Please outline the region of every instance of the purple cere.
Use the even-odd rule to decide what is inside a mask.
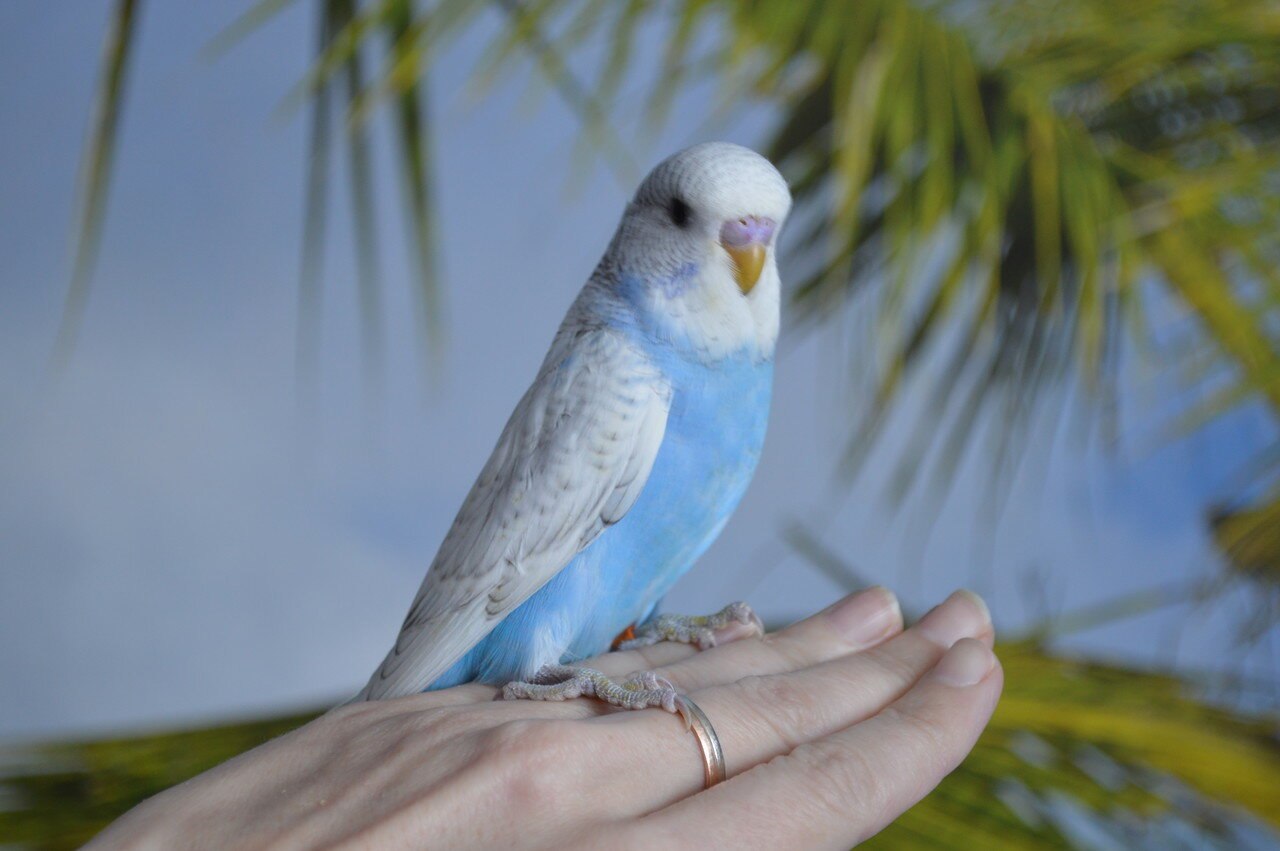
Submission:
[[[775,229],[776,225],[774,221],[765,217],[748,216],[743,218],[727,221],[722,227],[720,233],[720,239],[723,245],[735,247],[751,244],[767,244]]]

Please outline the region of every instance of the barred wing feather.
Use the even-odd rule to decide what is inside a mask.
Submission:
[[[363,699],[389,698],[422,691],[495,627],[500,620],[541,587],[608,526],[625,516],[645,485],[664,436],[671,391],[643,354],[618,333],[600,327],[561,336],[536,380],[519,403],[447,535],[413,603],[394,646],[359,697]]]

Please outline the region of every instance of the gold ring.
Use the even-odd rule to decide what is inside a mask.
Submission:
[[[703,760],[704,774],[704,788],[709,788],[726,779],[726,767],[722,748],[719,738],[705,713],[687,696],[679,695],[677,699],[678,706],[688,729],[692,730],[698,742]]]

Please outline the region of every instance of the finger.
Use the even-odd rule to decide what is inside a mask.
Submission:
[[[748,676],[760,676],[794,671],[875,646],[902,631],[903,624],[901,608],[895,596],[887,589],[877,586],[848,596],[819,613],[772,634],[716,647],[658,668],[655,673],[669,680],[682,692],[693,692],[710,686],[730,683]]]
[[[582,662],[583,667],[594,668],[617,680],[637,670],[651,670],[670,681],[683,693],[712,685],[728,683],[750,675],[766,675],[799,669],[880,643],[903,629],[901,609],[894,594],[880,586],[847,596],[821,612],[768,636],[737,641],[705,650],[670,655],[663,648],[688,647],[665,642],[636,650],[612,653]],[[576,700],[530,711],[518,708],[509,710],[512,714],[546,718],[561,717],[591,718],[616,711],[598,701]],[[675,661],[655,666],[655,661],[675,655]]]
[[[847,596],[824,610],[760,639],[745,633],[734,640],[703,651],[688,646],[665,642],[629,651],[611,653],[583,663],[617,677],[645,670],[653,671],[668,679],[683,692],[717,683],[729,682],[750,674],[790,670],[870,646],[899,631],[902,625],[901,608],[891,591],[877,586]],[[673,647],[681,647],[681,652],[670,652]]]
[[[902,698],[868,720],[813,741],[727,782],[630,825],[648,846],[681,847],[695,832],[727,847],[747,843],[761,847],[847,848],[877,833],[935,786],[967,756],[994,710],[1003,683],[999,664],[984,642],[963,639],[950,649],[938,665]]]
[[[989,613],[979,597],[963,590],[952,595],[910,629],[876,647],[787,673],[748,677],[739,681],[693,692],[691,696],[714,724],[723,748],[729,777],[871,716],[903,694],[940,659],[949,646],[967,636],[989,645],[993,639]],[[693,738],[676,719],[656,712],[605,715],[589,722],[605,740],[601,749],[629,756],[625,776],[629,790],[628,803],[636,814],[659,809],[702,788],[702,770]],[[609,770],[612,761],[602,761],[602,772]],[[601,784],[617,781],[602,777]]]

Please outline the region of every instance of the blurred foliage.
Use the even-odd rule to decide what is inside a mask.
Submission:
[[[54,352],[54,365],[60,369],[70,356],[84,316],[91,278],[101,241],[103,222],[118,128],[123,105],[123,95],[127,69],[132,52],[137,18],[137,0],[117,0],[105,41],[100,79],[86,152],[81,168],[80,191],[74,238],[74,255],[70,282]]]
[[[1049,656],[1030,641],[1000,645],[996,650],[1006,671],[1006,689],[992,722],[968,760],[934,792],[866,846],[900,849],[1063,848],[1101,830],[1125,847],[1138,847],[1137,838],[1173,830],[1196,839],[1194,847],[1248,847],[1240,837],[1250,834],[1280,842],[1280,814],[1273,805],[1280,780],[1280,746],[1275,719],[1256,719],[1209,705],[1188,695],[1188,684],[1178,678],[1111,665],[1072,661]],[[145,798],[309,720],[310,714],[145,736],[0,749],[0,838],[33,849],[74,849],[123,812]],[[1142,847],[1177,847],[1173,842]]]
[[[299,286],[299,318],[297,334],[297,369],[304,391],[312,395],[317,378],[324,250],[333,152],[345,143],[353,240],[355,248],[364,372],[368,389],[376,394],[384,369],[383,298],[376,225],[372,151],[367,123],[372,107],[371,91],[391,94],[391,115],[397,147],[398,183],[403,186],[417,310],[415,318],[424,357],[441,335],[440,310],[428,112],[425,56],[417,41],[422,31],[411,0],[382,0],[374,17],[365,14],[355,0],[316,0],[316,62],[325,73],[309,76],[301,90],[311,104]],[[124,71],[136,44],[134,33],[142,4],[137,0],[118,0],[109,27],[93,127],[85,149],[81,196],[77,209],[74,266],[54,359],[60,369],[73,352],[84,312],[106,210],[110,171],[124,98]],[[294,1],[266,0],[255,5],[212,42],[209,53],[218,56]],[[359,45],[379,37],[386,43],[386,66],[368,75]],[[342,59],[330,67],[329,57],[339,53]]]
[[[1236,508],[1221,508],[1211,512],[1210,520],[1213,537],[1219,551],[1224,554],[1233,574],[1252,581],[1254,604],[1253,611],[1238,631],[1243,640],[1252,641],[1261,638],[1280,621],[1280,495],[1274,495],[1268,499],[1255,501]]]
[[[1085,382],[1109,391],[1106,372],[1114,368],[1120,320],[1146,318],[1139,284],[1152,278],[1192,311],[1220,356],[1233,401],[1256,394],[1280,410],[1275,329],[1264,322],[1280,286],[1274,264],[1280,117],[1280,19],[1268,3],[1075,2],[971,5],[965,14],[947,14],[951,6],[888,2],[819,4],[821,21],[771,19],[754,38],[764,49],[804,41],[806,25],[826,33],[820,69],[796,88],[769,153],[795,178],[798,205],[820,210],[799,238],[799,251],[817,261],[797,292],[800,308],[821,313],[851,293],[872,290],[881,356],[874,406],[851,447],[851,457],[863,458],[905,380],[935,353],[945,365],[932,380],[932,416],[921,417],[895,481],[904,493],[933,440],[939,441],[942,468],[953,469],[982,412],[995,407],[1003,422],[992,455],[1005,464],[1020,445],[1015,427],[1071,356]],[[780,58],[751,82],[766,91],[781,84],[792,60]],[[745,12],[734,32],[748,32],[757,15]],[[1261,297],[1248,298],[1245,280],[1260,287]]]
[[[1241,571],[1275,582],[1280,581],[1280,502],[1274,501],[1256,508],[1222,511],[1214,514],[1212,521],[1213,530],[1219,547]]]
[[[416,323],[424,344],[438,339],[440,332],[430,141],[426,126],[427,86],[421,52],[414,44],[417,33],[410,0],[380,3],[380,14],[370,21],[353,0],[323,0],[315,4],[318,12],[316,62],[329,71],[306,86],[312,108],[300,281],[297,361],[300,379],[305,383],[317,381],[323,257],[331,153],[335,128],[332,103],[340,100],[346,108],[340,113],[348,157],[353,238],[357,262],[357,279],[366,389],[376,394],[384,371],[382,299],[368,116],[369,85],[361,50],[344,48],[358,32],[360,39],[382,37],[388,45],[388,64],[375,78],[394,93],[392,112],[398,151],[399,181],[404,188],[417,303]],[[215,48],[225,49],[288,2],[260,3],[215,42]],[[327,63],[334,52],[342,53],[342,60],[331,67]]]
[[[630,115],[650,130],[665,124],[679,94],[708,79],[721,85],[721,118],[754,101],[771,106],[777,117],[764,149],[793,183],[797,206],[787,238],[795,311],[802,320],[835,320],[853,298],[874,327],[849,368],[871,370],[872,403],[850,413],[849,472],[859,468],[913,376],[928,382],[929,415],[917,417],[890,489],[900,500],[929,468],[941,493],[986,416],[996,425],[990,447],[995,482],[1006,481],[1026,444],[1027,420],[1045,397],[1066,395],[1064,375],[1077,376],[1098,410],[1111,411],[1121,339],[1151,343],[1170,322],[1160,316],[1176,304],[1195,334],[1160,360],[1185,376],[1193,402],[1176,423],[1185,430],[1257,401],[1280,417],[1280,9],[1268,0],[1027,0],[1023,2],[916,0],[813,0],[796,4],[753,0],[437,0],[310,0],[318,19],[317,57],[290,99],[313,107],[300,296],[299,365],[304,379],[315,370],[320,301],[320,260],[334,119],[330,102],[342,101],[367,374],[375,386],[381,369],[381,304],[366,122],[387,102],[399,141],[424,340],[439,316],[426,71],[442,45],[493,10],[507,22],[473,71],[476,80],[489,83],[526,56],[582,119],[584,145],[627,173],[633,163],[618,129]],[[97,242],[137,3],[120,0],[110,30],[95,124],[88,145],[76,264],[59,349],[69,351],[83,306]],[[1217,527],[1228,560],[1247,553],[1244,575],[1274,579],[1256,565],[1280,561],[1275,537],[1243,526],[1280,505],[1280,469],[1263,464],[1232,524]],[[259,0],[214,43],[222,50],[299,0]],[[608,47],[591,74],[573,73],[592,45]],[[644,109],[632,109],[625,86],[642,79]],[[661,28],[659,62],[652,53],[653,26]],[[362,65],[367,53],[382,59],[371,73]]]
[[[30,848],[77,849],[115,819],[141,801],[305,723],[319,712],[301,714],[166,733],[29,746],[11,745],[0,749],[0,845]]]
[[[1276,785],[1280,780],[1280,751],[1276,719],[1249,719],[1189,697],[1189,684],[1178,678],[1109,665],[1054,658],[1026,642],[997,647],[1006,677],[1005,691],[990,725],[969,758],[925,800],[864,846],[870,848],[1067,848],[1071,847],[1160,848],[1240,848],[1280,842],[1280,814],[1274,806]]]

